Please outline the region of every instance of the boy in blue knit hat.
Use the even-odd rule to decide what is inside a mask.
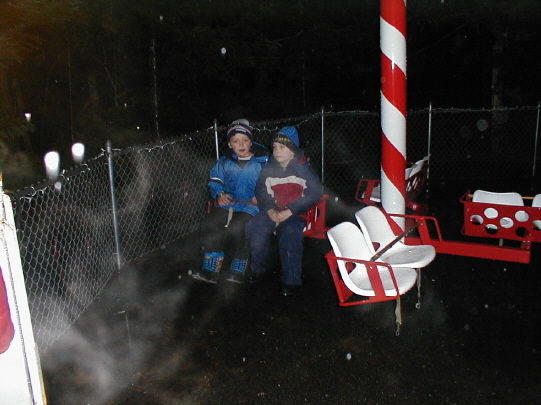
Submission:
[[[310,208],[319,202],[323,194],[323,188],[316,172],[308,162],[303,152],[299,147],[299,137],[296,128],[287,125],[277,133],[273,140],[273,155],[268,165],[264,168],[259,176],[255,191],[260,211],[246,226],[246,233],[249,242],[251,257],[251,268],[248,277],[248,281],[255,282],[264,274],[271,246],[270,237],[275,231],[278,238],[279,252],[281,264],[281,287],[280,294],[286,296],[294,294],[297,288],[302,285],[302,269],[303,231],[306,221],[305,215]]]
[[[210,283],[216,283],[228,248],[231,255],[231,265],[227,280],[240,283],[244,280],[244,275],[249,254],[245,236],[245,225],[253,216],[259,212],[254,190],[258,176],[268,159],[268,150],[263,146],[252,142],[253,137],[248,120],[242,119],[233,122],[228,130],[227,135],[229,148],[210,171],[210,181],[208,185],[212,196],[216,202],[210,213],[204,218],[201,224],[201,241],[203,249],[203,263],[201,269],[192,273],[193,278]]]

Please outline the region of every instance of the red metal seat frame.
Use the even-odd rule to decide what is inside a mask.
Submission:
[[[459,199],[464,208],[464,225],[462,231],[464,235],[477,237],[494,238],[504,240],[513,240],[528,244],[532,242],[541,242],[541,230],[535,227],[533,223],[534,220],[541,220],[541,207],[534,207],[524,204],[523,206],[515,205],[506,205],[472,201],[472,195],[469,190]],[[490,211],[490,215],[485,215]],[[524,199],[530,199],[529,196]]]
[[[428,163],[425,159],[422,169],[406,179],[406,207],[410,209],[413,213],[423,215],[426,211],[426,206],[415,201],[418,196],[423,192],[425,186],[428,173]],[[372,199],[374,189],[380,186],[381,180],[371,179],[361,179],[358,183],[355,196],[356,200],[367,205],[380,206],[379,201]]]
[[[395,300],[400,297],[398,285],[392,268],[389,264],[380,262],[375,262],[339,257],[335,256],[333,249],[325,255],[337,293],[340,306],[347,306],[360,305],[370,303],[381,302]],[[375,294],[374,296],[360,296],[351,291],[345,284],[340,274],[338,267],[338,261],[343,261],[347,263],[363,263],[366,267],[368,276]],[[393,281],[394,287],[398,294],[394,295],[386,295],[379,272],[378,267],[386,266]]]
[[[326,239],[326,232],[330,228],[326,226],[326,217],[327,203],[328,195],[324,195],[319,202],[311,208],[310,208],[306,214],[306,224],[304,234],[307,237],[319,239]]]

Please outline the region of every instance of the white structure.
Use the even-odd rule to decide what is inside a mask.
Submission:
[[[13,214],[10,198],[2,192],[0,196],[2,200],[0,217],[1,222],[0,227],[0,264],[6,288],[11,317],[15,332],[13,339],[8,349],[0,355],[0,404],[5,405],[40,405],[46,403],[38,351],[34,338],[27,298]]]

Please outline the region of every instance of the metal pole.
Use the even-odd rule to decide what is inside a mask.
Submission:
[[[534,147],[534,154],[533,161],[532,176],[535,177],[536,171],[537,150],[538,146],[539,131],[540,119],[541,102],[538,102],[537,116],[536,129]]]
[[[218,134],[218,130],[217,119],[214,119],[214,125],[215,141],[216,159],[217,160],[219,160],[220,156],[219,155],[219,151]]]
[[[427,180],[429,179],[430,165],[431,145],[431,139],[432,119],[432,102],[430,102],[429,105],[429,109],[428,130],[428,140],[427,155],[428,157]],[[427,191],[428,189],[428,184],[427,186]]]
[[[325,172],[324,153],[324,138],[325,140],[324,131],[324,108],[322,105],[321,110],[321,178],[322,184],[325,184]]]
[[[406,5],[404,0],[380,0],[380,37],[381,59],[381,118],[382,140],[381,201],[384,210],[389,213],[401,214],[405,213],[406,184],[405,180],[406,156],[406,48]],[[404,229],[404,223],[398,224]]]
[[[154,117],[156,134],[158,139],[160,139],[159,123],[158,108],[158,101],[157,80],[157,76],[156,53],[156,47],[155,40],[153,37],[152,42],[151,50],[152,58],[153,80],[153,97],[154,111],[155,115]]]
[[[117,205],[116,194],[114,184],[113,158],[112,153],[112,146],[110,141],[106,141],[106,149],[108,160],[108,169],[110,185],[110,191],[112,211],[113,226],[114,232],[115,243],[115,247],[117,258],[117,264],[118,270],[120,270],[122,262],[121,258],[120,243],[119,222],[118,219],[118,210]]]

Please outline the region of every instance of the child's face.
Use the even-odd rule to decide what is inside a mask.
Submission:
[[[281,143],[275,142],[273,144],[273,155],[277,162],[278,161],[281,166],[282,167],[286,167],[293,158],[294,156],[294,152],[286,146]]]
[[[243,158],[251,156],[252,154],[250,149],[252,145],[250,138],[246,134],[238,133],[230,138],[228,145],[239,158]]]

